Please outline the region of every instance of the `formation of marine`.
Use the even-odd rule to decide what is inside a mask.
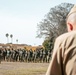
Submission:
[[[14,62],[33,62],[35,63],[40,62],[40,63],[44,62],[42,63],[47,62],[47,63],[50,62],[51,56],[51,51],[49,50],[45,50],[41,48],[42,49],[38,49],[33,51],[32,49],[28,50],[22,49],[14,49],[16,50],[12,49],[8,49],[4,48],[5,49],[1,48],[0,51],[0,64],[2,60],[3,61],[5,61],[9,62],[7,61]]]

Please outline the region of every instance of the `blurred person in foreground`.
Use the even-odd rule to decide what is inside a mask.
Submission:
[[[46,73],[46,75],[76,75],[76,6],[75,4],[69,13],[67,17],[67,20],[66,20],[68,32],[61,35],[56,39],[53,52],[52,59],[49,65],[48,69]]]

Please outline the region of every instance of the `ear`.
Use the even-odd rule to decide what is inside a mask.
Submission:
[[[73,25],[70,23],[68,23],[68,31],[72,31],[73,29]]]

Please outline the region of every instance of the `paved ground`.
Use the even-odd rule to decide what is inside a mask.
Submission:
[[[49,63],[32,63],[18,62],[2,62],[0,65],[0,75],[45,75],[46,71],[48,67]]]

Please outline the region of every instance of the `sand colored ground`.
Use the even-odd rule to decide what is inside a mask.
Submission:
[[[49,63],[32,63],[18,62],[2,62],[0,65],[0,75],[45,75],[46,71],[48,67]]]

